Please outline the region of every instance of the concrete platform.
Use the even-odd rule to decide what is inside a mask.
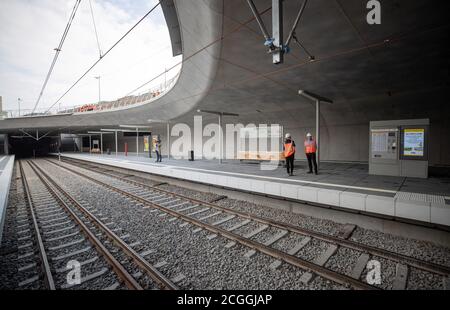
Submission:
[[[163,176],[170,177],[241,191],[248,192],[319,205],[334,207],[354,212],[380,215],[384,217],[403,219],[446,226],[450,226],[450,178],[438,178],[420,179],[412,178],[368,175],[368,165],[360,164],[322,163],[319,175],[306,174],[306,164],[296,164],[295,176],[288,177],[284,168],[280,167],[272,171],[262,171],[258,164],[241,163],[237,161],[230,161],[220,164],[216,161],[209,161],[203,160],[191,162],[184,160],[165,160],[161,163],[155,163],[153,159],[146,157],[139,157],[134,154],[128,156],[120,155],[105,155],[78,153],[64,153],[62,156],[141,171]]]
[[[14,164],[14,155],[12,156],[0,156],[0,242],[1,244],[4,223],[6,214],[6,209],[8,202],[9,191],[11,182],[12,175]]]

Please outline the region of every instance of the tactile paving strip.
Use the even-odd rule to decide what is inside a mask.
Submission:
[[[435,195],[424,194],[420,193],[402,192],[398,192],[395,196],[395,198],[403,200],[411,200],[432,203],[445,205],[446,203],[445,196]]]

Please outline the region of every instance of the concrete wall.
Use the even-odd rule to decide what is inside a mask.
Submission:
[[[321,126],[321,160],[337,161],[368,162],[369,146],[369,123],[361,124],[326,126]],[[430,141],[429,148],[430,159],[429,161],[431,166],[445,166],[450,165],[450,145],[447,138],[450,137],[450,123],[437,121],[430,126]],[[284,127],[284,132],[290,132],[296,142],[298,151],[295,159],[306,159],[302,146],[304,138],[307,132],[311,132],[314,136],[314,125],[302,127]],[[136,150],[136,137],[125,137],[119,132],[118,139],[118,148],[119,152],[124,152],[124,143],[128,142],[128,151],[134,153]],[[162,151],[165,156],[167,153],[167,132],[165,127],[159,127],[153,131],[153,134],[160,134],[162,141]],[[104,135],[104,152],[109,147],[113,153],[115,150],[115,144],[114,135]],[[231,147],[237,152],[237,138],[234,146],[226,146],[226,137],[224,133],[224,155]],[[143,152],[144,148],[143,143],[143,137],[139,137],[139,152]],[[194,134],[192,128],[191,137],[192,145],[188,148],[193,150]],[[171,142],[175,141],[179,137],[171,136]],[[211,137],[203,137],[203,142],[206,142]],[[213,122],[208,121],[202,125],[205,126]],[[192,123],[186,122],[189,126],[193,127]]]
[[[6,210],[8,202],[10,185],[11,181],[14,164],[14,159],[15,159],[14,155],[4,160],[9,160],[5,167],[0,175],[0,242],[1,244],[4,223],[6,214]]]

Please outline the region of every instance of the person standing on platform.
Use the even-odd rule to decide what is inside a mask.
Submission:
[[[161,147],[161,140],[159,135],[158,135],[155,145],[155,150],[157,157],[156,163],[157,162],[162,162]]]
[[[285,142],[283,147],[284,155],[286,160],[286,164],[287,172],[289,176],[293,176],[294,165],[295,151],[296,151],[295,147],[295,143],[292,139],[291,135],[288,132],[285,136]]]
[[[316,157],[317,145],[311,133],[307,133],[305,143],[304,141],[305,152],[308,162],[309,169],[308,174],[314,173],[313,172],[313,165],[314,167],[314,172],[317,176],[318,172]]]

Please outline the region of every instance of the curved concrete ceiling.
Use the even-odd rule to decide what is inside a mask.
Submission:
[[[388,118],[419,117],[430,116],[431,109],[437,109],[432,117],[441,117],[440,108],[444,107],[443,102],[427,102],[427,113],[423,110],[423,98],[431,98],[448,87],[448,48],[444,47],[449,33],[449,25],[446,19],[448,4],[444,2],[431,3],[425,0],[382,1],[382,25],[368,25],[366,21],[366,1],[356,0],[321,0],[309,1],[297,30],[297,35],[305,47],[316,57],[316,61],[310,63],[305,53],[295,44],[291,44],[292,51],[286,55],[284,65],[273,65],[270,56],[265,53],[264,40],[245,0],[226,0],[219,14],[223,16],[223,38],[217,75],[208,95],[199,104],[200,108],[220,109],[242,114],[244,120],[283,120],[288,127],[299,122],[312,123],[314,111],[310,102],[298,96],[298,89],[305,89],[332,99],[336,103],[322,108],[323,121],[328,125],[344,125]],[[284,5],[284,32],[286,36],[301,5],[301,0],[285,0]],[[260,0],[255,2],[259,10],[263,12],[263,19],[271,33],[271,0]]]
[[[298,95],[298,89],[304,89],[332,99],[334,103],[321,108],[323,159],[367,160],[368,146],[368,123],[372,120],[430,118],[432,135],[431,146],[437,149],[430,155],[435,163],[450,164],[450,150],[448,144],[450,107],[446,102],[446,95],[449,84],[449,50],[445,43],[448,39],[450,25],[447,20],[449,1],[405,0],[382,0],[382,25],[367,25],[367,0],[309,0],[296,33],[303,45],[317,58],[311,63],[303,50],[293,43],[283,65],[274,65],[263,44],[264,39],[245,0],[175,0],[185,60],[179,81],[169,94],[150,104],[118,113],[105,113],[91,118],[80,116],[61,117],[33,122],[33,127],[72,123],[86,125],[112,125],[122,123],[146,123],[147,119],[169,119],[191,123],[198,108],[239,113],[240,117],[232,120],[244,123],[279,123],[296,136],[302,135],[314,127],[314,105]],[[300,0],[284,0],[284,32],[286,36],[302,3]],[[257,0],[256,4],[268,29],[271,34],[271,0]],[[16,128],[31,126],[31,122],[11,121]],[[7,128],[2,121],[0,128]]]
[[[208,95],[188,114],[177,119],[190,123],[197,108],[240,113],[240,118],[229,118],[230,122],[255,123],[278,123],[300,140],[308,130],[313,132],[315,123],[315,109],[312,103],[297,94],[299,89],[304,89],[331,99],[335,102],[321,107],[322,159],[368,161],[368,121],[402,119],[430,118],[431,124],[430,162],[437,164],[450,164],[449,127],[450,105],[446,104],[446,95],[449,84],[449,50],[446,44],[450,26],[447,20],[449,5],[447,1],[432,2],[424,0],[400,0],[382,1],[382,25],[369,25],[365,18],[369,11],[366,7],[367,1],[357,0],[316,0],[308,2],[296,32],[300,41],[317,59],[313,62],[296,44],[291,44],[292,51],[285,56],[285,63],[273,66],[271,56],[267,54],[263,45],[264,39],[246,1],[242,0],[217,1],[223,21],[223,37],[217,75]],[[284,33],[286,37],[303,0],[284,0]],[[257,0],[256,4],[268,29],[271,34],[271,0]],[[193,6],[200,1],[190,1]]]

